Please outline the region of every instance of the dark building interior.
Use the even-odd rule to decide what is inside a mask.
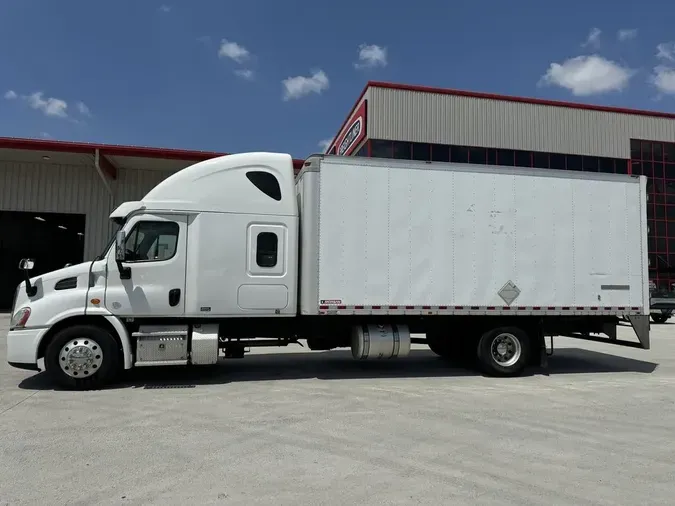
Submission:
[[[75,264],[83,261],[85,220],[85,215],[75,214],[19,212],[11,211],[0,211],[0,311],[10,311],[17,285],[23,280],[23,273],[17,268],[22,257],[35,259],[35,267],[30,275],[36,275],[62,268],[67,264]]]

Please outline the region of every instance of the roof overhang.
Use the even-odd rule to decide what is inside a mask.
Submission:
[[[144,170],[156,170],[174,172],[197,162],[230,154],[226,153],[207,151],[120,145],[73,142],[39,139],[0,137],[0,159],[4,152],[13,151],[13,156],[21,161],[31,161],[45,163],[83,165],[94,166],[97,150],[100,169],[111,179],[116,179],[118,169]],[[297,173],[302,167],[304,160],[293,159],[293,164]]]

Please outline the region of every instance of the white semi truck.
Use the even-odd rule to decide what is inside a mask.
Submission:
[[[139,201],[122,203],[110,216],[120,228],[99,258],[31,278],[32,259],[22,260],[26,280],[17,288],[8,338],[8,362],[17,368],[45,370],[62,386],[80,389],[96,388],[113,381],[122,370],[139,366],[215,365],[221,355],[238,359],[253,346],[282,346],[305,340],[312,351],[350,347],[355,360],[406,357],[414,343],[425,344],[441,357],[470,356],[490,375],[513,376],[547,356],[546,337],[561,335],[649,349],[649,292],[647,250],[646,177],[636,176],[330,156],[311,156],[296,177],[289,154],[245,153],[203,161],[169,176]],[[617,326],[626,319],[635,330],[636,340],[617,340]]]

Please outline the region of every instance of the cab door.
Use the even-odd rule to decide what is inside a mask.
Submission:
[[[124,228],[126,234],[125,247],[126,253],[124,261],[118,263],[115,257],[115,248],[111,248],[107,260],[107,281],[105,299],[105,306],[113,315],[139,317],[183,316],[185,310],[185,295],[188,216],[179,214],[143,214],[131,218]]]

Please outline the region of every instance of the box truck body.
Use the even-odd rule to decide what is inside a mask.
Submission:
[[[157,185],[141,201],[123,203],[110,216],[120,229],[104,252],[92,261],[31,278],[32,260],[21,261],[27,279],[17,288],[8,338],[8,360],[13,366],[31,369],[46,368],[61,385],[77,388],[96,388],[114,379],[118,370],[144,366],[215,364],[221,356],[240,359],[251,346],[287,346],[305,340],[312,351],[349,347],[355,360],[405,357],[413,344],[425,344],[439,356],[472,358],[491,375],[518,375],[538,358],[545,365],[545,337],[561,335],[649,349],[649,287],[647,273],[646,177],[393,160],[312,155],[296,177],[289,154],[247,153],[206,160],[178,172]],[[622,318],[631,322],[637,341],[618,341],[616,330]]]
[[[303,260],[301,268],[301,314],[376,312],[477,314],[508,312],[557,314],[642,313],[649,305],[645,200],[645,178],[608,174],[488,166],[334,157],[311,159],[298,178]]]

